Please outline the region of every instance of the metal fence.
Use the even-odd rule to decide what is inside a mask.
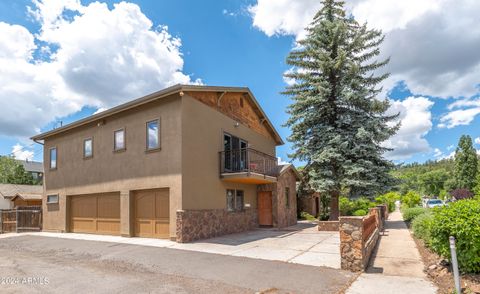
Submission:
[[[248,148],[219,152],[220,158],[220,174],[227,173],[248,172],[271,176],[277,176],[278,169],[277,171],[278,162],[277,158],[262,152],[249,148]]]
[[[41,207],[37,206],[25,206],[23,207],[18,207],[15,209],[4,210],[0,210],[0,233],[15,232],[23,232],[42,231],[42,212]]]

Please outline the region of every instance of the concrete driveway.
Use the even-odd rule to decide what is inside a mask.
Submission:
[[[22,234],[17,237],[0,237],[0,293],[7,293],[209,293],[338,293],[345,290],[358,275],[342,270],[283,262],[184,250],[127,244],[81,240],[70,238],[54,238]],[[278,233],[269,239],[282,238]],[[256,239],[255,234],[248,234],[251,238]],[[272,234],[267,231],[263,236]],[[244,244],[257,241],[246,241]]]
[[[37,233],[25,233],[31,235],[71,239],[110,242],[176,249],[243,257],[258,259],[281,261],[291,263],[315,266],[323,266],[338,269],[340,268],[340,261],[339,236],[338,232],[319,232],[314,224],[306,222],[301,222],[296,225],[282,230],[272,229],[260,229],[203,240],[191,243],[182,244],[166,240],[139,238],[127,238],[111,236],[66,233],[68,234],[43,232]],[[19,235],[0,235],[0,238]]]

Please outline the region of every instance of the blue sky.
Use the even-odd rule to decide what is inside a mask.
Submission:
[[[107,7],[90,5],[92,1],[69,0],[64,8],[45,0],[37,7],[30,1],[0,1],[0,33],[4,39],[13,38],[19,49],[0,47],[0,61],[4,58],[13,69],[5,74],[10,84],[28,85],[31,96],[17,89],[0,92],[0,106],[13,115],[0,121],[0,154],[10,154],[15,144],[17,156],[32,156],[36,160],[42,160],[41,146],[28,142],[28,136],[51,128],[60,121],[67,123],[92,114],[99,108],[107,108],[178,82],[194,82],[198,79],[206,85],[249,86],[284,139],[289,135],[288,129],[281,127],[288,117],[285,111],[290,100],[279,93],[287,86],[282,74],[291,68],[285,64],[286,56],[303,33],[302,29],[319,7],[317,1],[305,0],[292,3],[282,0],[238,1],[127,1],[135,5],[113,6],[119,1],[102,1]],[[385,84],[385,94],[395,101],[392,110],[402,112],[402,130],[387,145],[397,149],[389,157],[399,162],[423,161],[448,156],[461,134],[468,134],[475,138],[479,137],[479,109],[480,60],[477,53],[467,49],[456,64],[450,60],[456,56],[451,31],[463,29],[443,20],[446,28],[422,25],[423,30],[414,27],[428,20],[435,22],[438,11],[409,1],[398,2],[396,9],[415,12],[404,13],[401,18],[391,20],[389,7],[366,9],[372,0],[363,0],[347,6],[355,17],[385,31],[387,40],[383,48],[384,55],[393,58],[389,70],[393,75]],[[156,61],[154,66],[128,65],[128,55],[116,56],[111,53],[125,49]],[[458,42],[468,48],[480,43],[480,33],[476,31]],[[286,160],[291,147],[289,143],[278,148],[277,155]],[[90,23],[101,40],[103,32],[108,43],[84,37],[91,34]],[[119,90],[106,87],[102,81],[119,81]],[[451,8],[447,20],[459,13],[468,20],[470,16]],[[30,55],[26,63],[13,53],[20,51]],[[144,38],[138,43],[121,43],[133,36]],[[427,42],[418,41],[420,32],[432,37]],[[108,63],[109,57],[122,59],[121,65]],[[37,48],[28,48],[30,34]],[[164,47],[172,48],[165,58],[161,53]],[[444,14],[453,2],[439,8]],[[96,22],[104,14],[107,24]],[[115,27],[124,19],[130,25]],[[121,35],[131,29],[133,34]],[[81,16],[83,20],[76,20],[73,16]],[[95,78],[89,70],[95,70]],[[168,36],[157,34],[164,31]],[[142,83],[131,81],[138,78]],[[131,75],[124,74],[131,69]]]

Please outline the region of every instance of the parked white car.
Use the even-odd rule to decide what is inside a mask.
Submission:
[[[445,205],[443,201],[439,199],[430,199],[426,201],[425,207],[427,208],[431,208],[439,206],[443,206]]]

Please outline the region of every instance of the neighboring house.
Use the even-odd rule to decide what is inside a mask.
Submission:
[[[299,212],[306,212],[313,216],[318,217],[320,212],[320,206],[321,208],[319,193],[310,193],[306,195],[299,195],[297,199],[298,207]]]
[[[42,204],[43,186],[37,185],[26,185],[4,184],[0,184],[0,209],[9,209],[14,208],[20,206],[41,206]]]
[[[289,213],[296,207],[296,173],[291,165],[279,173],[275,148],[284,143],[248,88],[176,85],[54,130],[35,136],[33,140],[44,144],[45,190],[43,209],[43,229],[49,231],[76,232],[161,238],[168,238],[182,242],[248,230],[260,226],[282,226],[295,223],[295,216]],[[277,201],[283,194],[287,202]]]
[[[38,162],[26,160],[16,160],[21,164],[22,164],[25,170],[26,171],[32,175],[33,179],[39,183],[43,183],[43,177],[44,171],[42,162]]]

